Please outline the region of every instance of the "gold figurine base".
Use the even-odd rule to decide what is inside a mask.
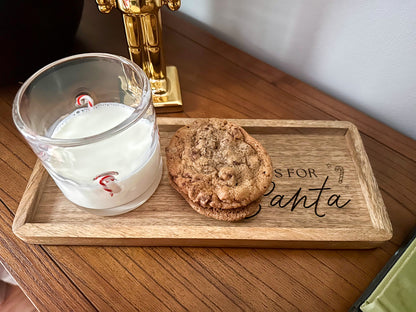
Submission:
[[[173,66],[166,66],[165,64],[162,40],[162,32],[161,7],[167,5],[170,10],[174,11],[178,10],[181,4],[181,0],[96,0],[99,10],[104,13],[108,13],[114,8],[119,9],[123,14],[124,26],[131,60],[141,67],[151,82],[153,93],[153,101],[156,112],[162,113],[167,112],[178,112],[183,111],[181,94],[177,69]]]
[[[178,72],[175,66],[166,66],[166,74],[168,86],[168,90],[166,94],[160,95],[153,95],[153,103],[157,113],[164,113],[179,112],[183,111],[182,100],[179,81]]]

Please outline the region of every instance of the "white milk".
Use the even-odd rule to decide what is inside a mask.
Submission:
[[[58,175],[48,170],[61,190],[68,199],[80,206],[93,209],[103,209],[117,207],[113,212],[103,212],[102,215],[110,215],[120,213],[119,209],[128,211],[140,205],[150,197],[157,187],[160,181],[162,169],[159,140],[152,123],[144,118],[123,131],[99,142],[87,144],[75,147],[61,147],[48,151],[50,158],[45,161],[47,169],[53,169]],[[80,108],[59,122],[50,130],[52,138],[64,139],[88,137],[108,130],[116,126],[130,116],[134,109],[118,103],[100,103],[91,108]],[[157,136],[153,141],[152,136]]]

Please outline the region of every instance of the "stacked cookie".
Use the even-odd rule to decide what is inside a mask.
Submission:
[[[228,121],[220,119],[200,119],[179,129],[172,138],[166,150],[167,167],[171,184],[184,198],[192,208],[199,213],[219,220],[232,221],[237,221],[250,216],[257,212],[259,203],[271,182],[272,176],[272,165],[269,155],[259,142],[252,137],[241,127]]]

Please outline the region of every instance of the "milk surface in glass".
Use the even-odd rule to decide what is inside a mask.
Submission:
[[[47,168],[66,197],[77,205],[93,209],[101,209],[129,205],[133,200],[133,209],[145,201],[156,188],[160,181],[162,168],[159,140],[152,136],[159,136],[152,123],[145,119],[141,120],[107,138],[86,145],[62,148],[56,147],[51,151],[47,164]],[[102,133],[118,125],[129,117],[135,109],[119,103],[101,103],[91,107],[80,108],[54,124],[49,131],[51,137],[58,139],[71,139],[87,137]],[[148,193],[142,202],[136,200],[142,195]]]

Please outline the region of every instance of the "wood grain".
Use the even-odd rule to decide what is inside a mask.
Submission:
[[[266,148],[274,165],[272,185],[260,203],[261,211],[257,216],[235,223],[218,221],[197,214],[171,186],[165,168],[160,185],[152,197],[144,204],[130,213],[114,217],[99,217],[86,212],[66,199],[38,161],[29,182],[18,209],[13,226],[14,233],[26,242],[39,244],[68,245],[204,246],[313,248],[368,248],[378,246],[392,237],[391,225],[360,137],[355,126],[349,122],[331,121],[306,121],[243,119],[229,120],[242,126]],[[177,129],[196,120],[191,118],[174,118],[158,117],[162,156],[165,165],[165,148]],[[338,195],[340,201],[333,204]]]
[[[94,311],[90,303],[72,282],[68,281],[66,276],[60,269],[56,269],[56,264],[44,250],[41,246],[30,247],[24,243],[13,234],[10,226],[13,220],[13,216],[2,203],[1,205],[0,228],[0,260],[5,266],[9,272],[30,299],[36,308],[42,310],[42,307],[47,307],[51,311]]]
[[[353,122],[357,126],[393,227],[393,238],[378,248],[367,250],[321,250],[234,248],[51,246],[27,245],[11,232],[13,218],[37,158],[14,127],[11,116],[11,105],[19,84],[0,87],[0,245],[0,257],[26,294],[40,311],[133,311],[137,310],[268,311],[347,311],[416,225],[416,142],[341,102],[302,82],[234,48],[195,26],[178,14],[163,11],[167,63],[178,66],[185,112],[163,116],[178,117],[202,117],[319,120],[345,120]],[[78,35],[78,52],[99,51],[127,55],[120,14],[113,12],[109,15],[99,15],[94,1],[85,1],[86,8]]]

